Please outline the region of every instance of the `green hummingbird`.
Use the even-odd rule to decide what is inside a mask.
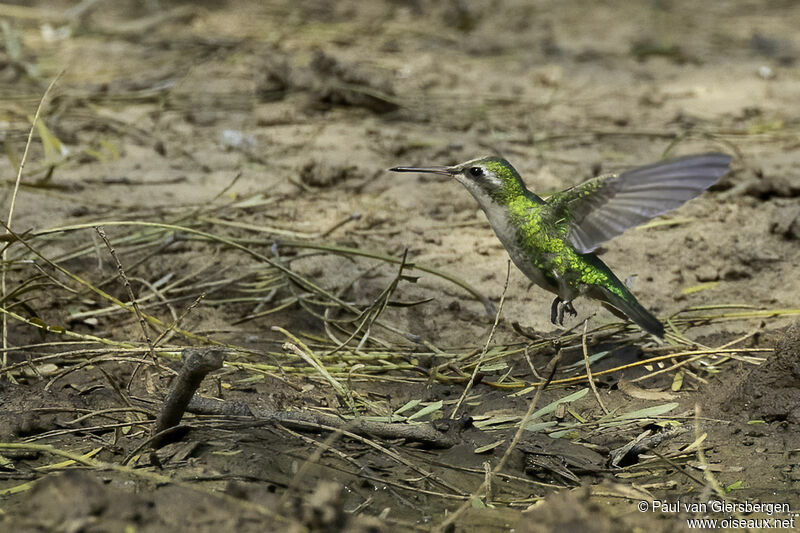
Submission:
[[[452,177],[467,188],[480,205],[494,231],[515,264],[531,281],[557,295],[551,306],[551,322],[563,324],[564,311],[576,316],[572,302],[578,295],[597,299],[616,314],[630,319],[650,334],[663,337],[664,325],[638,302],[628,288],[593,251],[602,243],[658,215],[674,209],[700,194],[728,172],[731,156],[721,153],[705,153],[663,161],[614,174],[600,176],[543,199],[528,189],[515,169],[507,160],[499,157],[484,157],[453,166],[431,167],[394,167],[389,170],[396,172],[432,173]]]

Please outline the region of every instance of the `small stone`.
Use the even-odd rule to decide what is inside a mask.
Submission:
[[[701,265],[697,270],[695,274],[696,279],[700,282],[708,282],[717,281],[719,278],[719,272],[717,268],[711,265]]]
[[[775,72],[770,66],[766,65],[762,65],[758,67],[757,72],[758,76],[763,79],[773,79],[775,76]]]

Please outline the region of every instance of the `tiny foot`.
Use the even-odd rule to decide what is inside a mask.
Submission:
[[[559,321],[563,321],[563,313],[561,310],[560,305],[563,301],[557,296],[553,301],[551,305],[551,323],[555,325],[559,324]]]
[[[560,326],[563,326],[563,323],[565,312],[569,314],[572,318],[573,317],[577,316],[577,313],[573,306],[571,302],[567,302],[559,300],[560,304],[558,307],[557,318],[558,322],[556,323]]]

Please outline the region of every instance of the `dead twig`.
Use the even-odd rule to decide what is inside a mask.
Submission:
[[[225,357],[225,351],[218,348],[187,349],[183,351],[184,363],[178,375],[175,379],[169,391],[156,421],[155,431],[159,433],[179,423],[195,392],[204,378],[209,372],[221,368]],[[167,438],[159,438],[152,441],[152,446],[155,450],[167,443]]]
[[[117,272],[119,277],[126,289],[134,311],[139,321],[145,341],[148,347],[150,356],[157,367],[158,363],[154,350],[154,345],[149,335],[147,325],[139,307],[137,299],[133,291],[133,289],[122,265],[103,228],[99,226],[94,228],[105,244],[116,264],[117,268]]]
[[[183,311],[181,315],[168,326],[153,342],[153,346],[159,345],[164,338],[172,331],[180,325],[189,312],[199,304],[202,299],[207,295],[204,292],[199,296]],[[136,376],[142,365],[140,362],[134,369],[129,380],[128,381],[127,388],[129,391]],[[158,367],[157,360],[153,359],[157,367]],[[150,348],[152,354],[152,345]]]
[[[306,411],[273,411],[254,408],[238,402],[226,402],[195,396],[189,404],[187,410],[195,414],[226,416],[252,416],[260,423],[273,423],[299,430],[312,430],[317,431],[322,427],[385,439],[402,439],[413,442],[417,442],[431,448],[449,448],[456,444],[458,438],[457,431],[451,431],[464,425],[465,421],[440,422],[439,426],[432,424],[404,424],[376,422],[357,418],[348,420],[331,415]]]

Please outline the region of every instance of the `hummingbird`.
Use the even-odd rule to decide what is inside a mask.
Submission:
[[[585,296],[599,301],[617,316],[630,319],[648,333],[663,339],[665,326],[640,304],[628,288],[593,251],[602,243],[654,217],[669,211],[698,196],[727,173],[732,157],[723,153],[706,153],[681,157],[630,169],[618,174],[602,175],[543,199],[526,187],[520,175],[505,158],[491,156],[472,160],[452,166],[426,167],[393,167],[390,171],[440,174],[453,178],[464,186],[476,200],[514,263],[532,282],[556,295],[551,306],[551,322],[563,325],[564,312],[577,316],[572,301],[579,296]]]

